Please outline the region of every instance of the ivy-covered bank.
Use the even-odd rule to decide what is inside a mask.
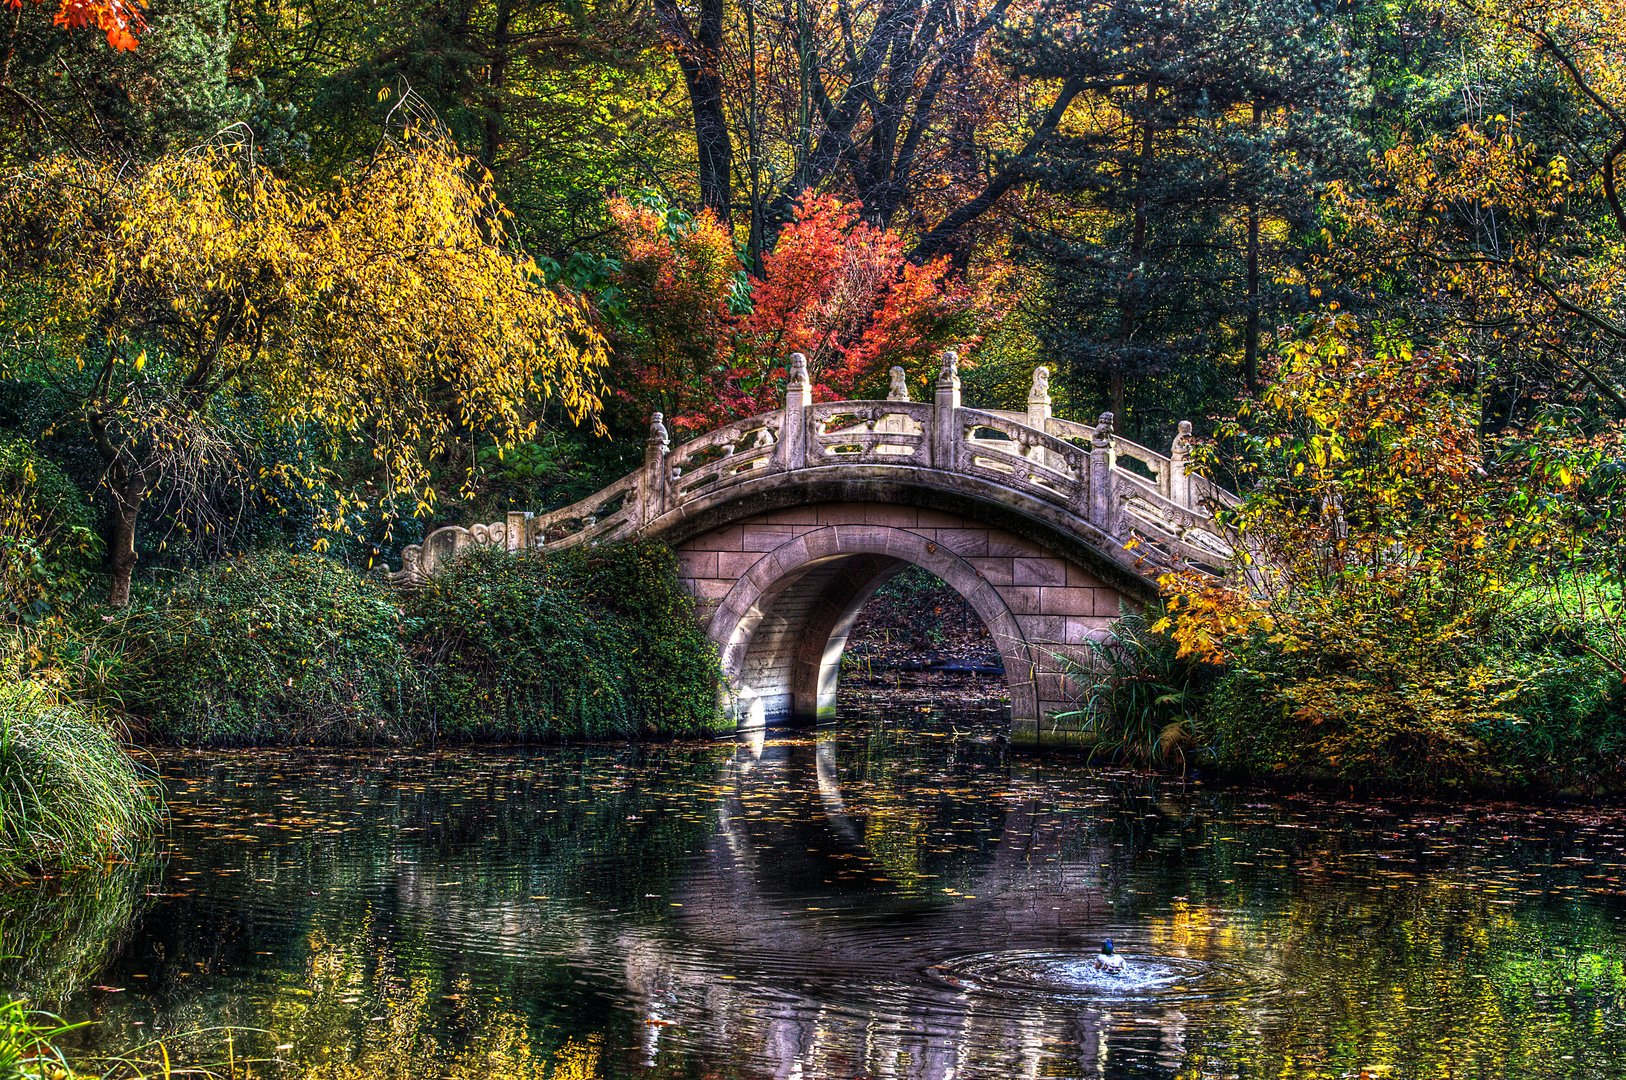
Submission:
[[[481,550],[416,592],[401,594],[331,558],[267,552],[219,562],[141,589],[127,610],[83,606],[14,630],[0,700],[0,877],[93,862],[124,853],[159,820],[155,795],[120,740],[193,746],[422,744],[440,741],[541,741],[698,736],[719,729],[718,662],[678,581],[674,554],[659,544],[630,542],[532,558]]]
[[[684,736],[709,733],[718,725],[718,664],[678,580],[675,556],[659,544],[636,542],[528,558],[490,549],[474,553],[418,591],[401,593],[328,557],[264,552],[184,573],[167,588],[150,587],[126,612],[93,611],[45,630],[50,664],[84,697],[121,715],[139,739],[192,746],[403,744],[443,740],[523,741]]]

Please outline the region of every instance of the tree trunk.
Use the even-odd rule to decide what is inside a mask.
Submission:
[[[135,544],[137,523],[140,508],[145,496],[144,486],[139,480],[125,480],[114,487],[114,515],[108,553],[110,580],[108,603],[116,607],[127,606],[130,600],[132,579],[137,559]]]
[[[1260,307],[1260,218],[1257,185],[1251,185],[1247,201],[1246,302],[1246,319],[1244,335],[1244,377],[1246,391],[1250,397],[1258,398],[1260,391],[1259,351],[1261,314]],[[1251,124],[1256,134],[1260,126],[1262,114],[1260,102],[1256,99],[1253,103]]]
[[[698,178],[702,201],[725,225],[731,221],[731,189],[732,147],[725,110],[725,92],[721,69],[725,0],[700,0],[698,28],[692,28],[675,0],[654,0],[663,30],[676,46],[676,55],[690,98],[698,151]]]
[[[513,6],[510,0],[499,0],[493,32],[488,78],[488,89],[483,126],[481,164],[488,170],[495,171],[503,137],[503,96],[506,90],[506,80],[512,44],[511,33]]]
[[[1141,311],[1140,294],[1145,288],[1145,262],[1148,243],[1148,190],[1152,156],[1155,149],[1154,115],[1159,91],[1157,82],[1148,82],[1145,93],[1145,117],[1135,164],[1135,190],[1132,207],[1131,232],[1127,260],[1128,272],[1119,300],[1119,357],[1114,361],[1109,377],[1109,398],[1120,431],[1125,429],[1126,360],[1131,346],[1139,337]]]

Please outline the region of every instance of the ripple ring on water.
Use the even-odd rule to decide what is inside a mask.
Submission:
[[[969,954],[929,968],[932,978],[965,992],[1009,997],[1043,995],[1058,999],[1144,1001],[1214,1000],[1258,989],[1272,980],[1236,965],[1169,956],[1133,956],[1121,976],[1095,970],[1092,955],[1053,952],[1009,951]]]

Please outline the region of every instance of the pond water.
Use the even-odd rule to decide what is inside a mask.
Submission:
[[[828,732],[734,743],[403,753],[263,752],[160,756],[171,791],[173,834],[158,860],[54,891],[13,891],[0,898],[0,981],[96,1024],[80,1034],[87,1049],[115,1051],[163,1038],[173,1057],[255,1075],[327,1079],[693,1077],[965,1080],[1018,1077],[1626,1077],[1626,814],[1593,810],[1352,803],[1161,782],[1007,752],[979,717],[923,713],[846,721]],[[1087,962],[1109,935],[1129,962],[1121,980],[1099,975]]]

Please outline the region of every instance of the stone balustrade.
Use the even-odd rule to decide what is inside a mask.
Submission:
[[[1162,553],[1162,560],[1219,568],[1231,555],[1212,523],[1211,508],[1234,501],[1229,494],[1190,472],[1191,424],[1181,421],[1167,455],[1124,439],[1115,432],[1112,413],[1103,413],[1093,426],[1052,416],[1047,368],[1036,368],[1025,411],[980,410],[962,405],[957,356],[947,352],[930,402],[911,402],[901,369],[895,369],[887,400],[815,402],[805,358],[793,354],[783,409],[732,422],[673,448],[661,415],[652,417],[643,467],[587,498],[549,513],[511,512],[500,522],[439,527],[420,544],[404,549],[402,570],[389,575],[397,584],[416,585],[471,545],[500,545],[510,550],[555,549],[644,535],[659,537],[697,503],[713,504],[735,490],[756,490],[763,478],[838,469],[844,477],[958,490],[975,483],[981,496],[1053,507],[1085,531],[1121,546],[1134,542]]]

